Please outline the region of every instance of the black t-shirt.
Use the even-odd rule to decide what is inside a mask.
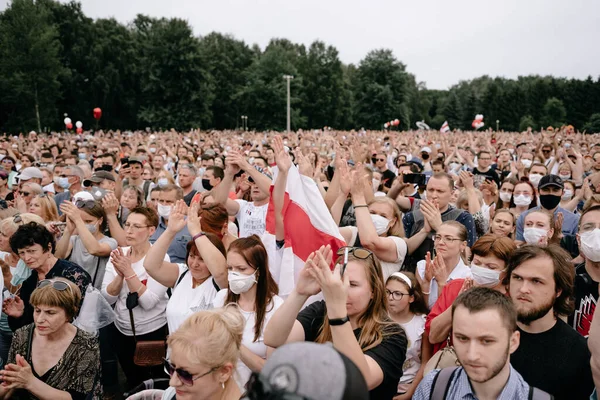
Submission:
[[[587,272],[585,268],[585,264],[581,264],[576,267],[576,274],[574,287],[575,309],[574,314],[569,316],[568,321],[570,326],[585,337],[589,337],[589,330],[597,303],[599,297],[598,286],[598,282],[595,282]]]
[[[489,180],[495,182],[498,186],[499,189],[501,184],[499,176],[497,170],[493,167],[495,166],[491,166],[489,170],[485,172],[482,172],[477,169],[479,168],[474,168],[473,171],[473,175],[479,175],[483,176],[485,180]]]
[[[192,190],[188,195],[185,195],[183,199],[187,206],[190,206],[192,200],[194,196],[197,192],[196,190]]]
[[[364,354],[369,356],[376,361],[382,370],[384,375],[382,383],[376,388],[370,391],[370,399],[375,400],[390,400],[396,395],[398,382],[402,375],[403,364],[406,357],[407,345],[407,341],[405,333],[399,325],[392,325],[387,334],[379,345],[364,352]],[[305,340],[315,342],[318,336],[326,314],[326,308],[324,300],[314,303],[307,307],[298,314],[297,319],[303,326],[305,335]],[[359,328],[354,330],[355,338],[359,340],[361,329]]]
[[[391,188],[393,182],[396,177],[396,173],[395,175],[391,170],[388,169],[382,173],[382,183],[385,187],[390,188]]]
[[[537,334],[530,334],[520,329],[520,344],[517,350],[511,356],[511,364],[522,376],[529,385],[539,388],[554,396],[558,400],[564,399],[573,400],[588,400],[594,389],[590,364],[591,355],[588,349],[586,339],[574,330],[566,323],[558,318],[556,324],[548,331]]]

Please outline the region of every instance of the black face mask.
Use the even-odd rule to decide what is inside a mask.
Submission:
[[[422,154],[422,159],[424,160],[428,160],[430,156],[429,155],[428,153],[422,153],[421,156]]]
[[[103,171],[112,172],[113,168],[113,166],[109,165],[103,165],[95,169],[95,171]]]
[[[558,206],[560,202],[561,198],[561,196],[549,194],[545,194],[547,195],[541,195],[539,196],[540,200],[540,203],[543,208],[548,210],[552,210]]]
[[[208,190],[212,190],[213,186],[210,184],[210,180],[208,179],[202,179],[202,185],[204,189]]]

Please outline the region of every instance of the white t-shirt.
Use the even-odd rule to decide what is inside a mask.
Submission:
[[[274,296],[271,305],[267,307],[262,327],[263,329],[258,340],[254,342],[255,330],[255,317],[256,315],[254,311],[249,312],[239,309],[246,321],[242,340],[242,344],[248,348],[253,353],[266,360],[267,347],[264,343],[264,330],[270,319],[278,308],[283,304],[283,299],[278,296]],[[236,381],[242,390],[251,375],[251,370],[239,359],[236,368]],[[226,288],[218,292],[213,303],[214,308],[223,307],[228,291]]]
[[[182,323],[191,315],[196,312],[212,308],[213,301],[218,292],[212,276],[205,280],[202,284],[195,288],[192,288],[192,275],[184,263],[177,264],[179,268],[178,282],[181,278],[181,280],[175,287],[166,309],[166,316],[170,333],[175,332]],[[185,272],[185,276],[181,277]]]
[[[390,262],[380,261],[382,268],[383,276],[384,278],[384,283],[392,273],[400,271],[408,250],[406,242],[402,238],[395,236],[387,236],[396,243],[397,258],[394,262]],[[358,228],[353,226],[350,227],[352,233],[349,245],[353,245],[356,241],[358,234]]]
[[[249,202],[239,199],[234,200],[239,204],[239,210],[236,216],[239,224],[239,237],[242,238],[248,237],[254,234],[262,236],[266,228],[266,218],[268,207],[268,203],[262,206],[255,206],[253,202]]]
[[[471,277],[471,272],[470,267],[466,265],[463,261],[461,257],[459,257],[459,261],[448,277],[447,282],[449,282],[454,279],[457,279]],[[437,281],[433,278],[430,284],[430,291],[428,305],[429,309],[431,309],[439,297]],[[417,268],[418,272],[422,278],[424,278],[425,272],[425,260],[422,260],[417,263]]]
[[[162,327],[167,323],[165,311],[168,301],[167,288],[150,277],[143,266],[145,256],[141,260],[131,264],[133,270],[141,281],[146,284],[147,289],[139,298],[139,304],[133,310],[136,335],[143,335],[154,331]],[[113,281],[117,274],[111,260],[107,263],[101,291],[103,295],[110,304],[115,304],[114,310],[116,315],[114,323],[116,328],[125,335],[129,336],[133,336],[130,319],[129,312],[126,306],[126,300],[129,290],[127,283],[124,281],[120,293],[116,296],[112,296],[106,292],[107,286]],[[129,254],[131,247],[122,247],[124,254]],[[167,253],[163,259],[168,262],[171,261]]]
[[[403,367],[403,373],[400,379],[398,391],[401,393],[406,391],[408,386],[414,379],[421,365],[421,353],[422,335],[425,329],[426,315],[414,315],[410,321],[406,323],[400,324],[405,331],[408,342],[406,357]]]

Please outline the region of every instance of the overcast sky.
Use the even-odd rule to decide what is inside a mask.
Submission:
[[[231,34],[249,44],[258,43],[263,49],[272,37],[285,38],[308,45],[318,39],[336,47],[344,63],[358,63],[370,50],[378,48],[391,48],[396,56],[418,80],[426,82],[428,88],[445,89],[462,80],[475,78],[484,74],[512,78],[522,75],[535,74],[582,78],[600,76],[600,0],[503,0],[499,1],[479,0],[305,0],[299,1],[271,0],[82,0],[84,13],[94,18],[113,17],[122,22],[130,22],[139,13],[160,17],[178,17],[188,20],[197,35],[204,35],[213,31]],[[0,10],[5,8],[8,0],[0,0]]]

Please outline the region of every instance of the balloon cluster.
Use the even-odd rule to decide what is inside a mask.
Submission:
[[[64,113],[65,117],[63,121],[67,130],[71,130],[73,128],[73,124],[71,119],[67,116],[68,115]],[[102,115],[102,110],[97,107],[93,109],[93,115],[94,119],[98,122]],[[75,123],[76,131],[79,135],[83,133],[83,124],[80,120]]]
[[[387,122],[384,124],[384,128],[386,128],[386,129],[393,126],[398,126],[400,124],[400,120],[398,119],[396,119],[389,122]]]
[[[484,126],[485,125],[483,121],[484,116],[481,114],[477,114],[475,117],[475,118],[472,123],[472,127],[476,129],[476,130]]]

